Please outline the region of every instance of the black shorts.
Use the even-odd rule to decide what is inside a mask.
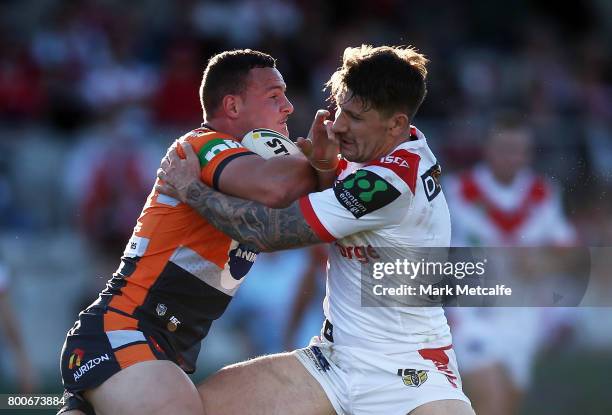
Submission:
[[[146,330],[136,319],[118,312],[96,309],[89,309],[79,314],[79,319],[68,333],[62,349],[60,365],[64,388],[71,393],[76,393],[97,387],[119,371],[140,362],[152,360],[170,360],[180,364],[174,354],[167,352],[172,349],[167,342],[153,330]]]

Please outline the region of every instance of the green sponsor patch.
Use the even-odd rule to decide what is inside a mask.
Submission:
[[[357,218],[383,207],[387,205],[400,196],[400,192],[383,178],[372,172],[367,170],[358,170],[343,180],[335,183],[334,188],[334,192],[339,202]]]
[[[241,145],[231,140],[223,139],[213,139],[209,141],[202,147],[198,153],[198,157],[200,162],[200,166],[203,167],[209,162],[218,154],[224,151],[234,148],[240,148]]]

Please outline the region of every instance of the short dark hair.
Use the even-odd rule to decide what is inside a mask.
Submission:
[[[530,123],[528,116],[515,109],[509,108],[499,109],[492,115],[489,127],[489,132],[491,135],[497,132],[502,131],[533,130],[533,127]]]
[[[223,52],[213,56],[209,60],[203,75],[202,82],[200,88],[200,99],[205,115],[214,113],[218,108],[222,101],[223,97],[229,94],[241,94],[245,91],[247,83],[247,77],[250,70],[254,68],[276,68],[276,60],[271,56],[265,53],[249,49],[242,49]]]
[[[426,96],[427,58],[411,47],[389,46],[374,47],[370,45],[363,45],[359,47],[349,47],[344,50],[342,66],[334,73],[326,84],[326,89],[330,89],[330,101],[335,102],[338,94],[350,91],[350,95],[347,100],[357,96],[363,101],[365,111],[373,108],[386,116],[390,116],[397,111],[405,112],[412,119]]]

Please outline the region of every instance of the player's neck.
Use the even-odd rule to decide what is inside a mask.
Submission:
[[[230,135],[237,138],[242,138],[245,133],[244,129],[237,126],[236,123],[226,119],[220,118],[212,118],[208,119],[205,119],[203,125],[204,127],[223,133]]]
[[[381,149],[380,154],[377,158],[383,157],[389,154],[397,147],[402,143],[410,141],[411,139],[410,135],[407,136],[409,137],[400,137],[396,139],[391,141],[385,146]]]
[[[510,187],[515,181],[518,174],[517,173],[511,174],[503,174],[490,169],[491,175],[497,184],[498,184],[502,187]]]

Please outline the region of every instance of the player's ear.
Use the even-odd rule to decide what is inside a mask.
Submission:
[[[409,129],[410,123],[408,116],[404,113],[396,112],[387,120],[387,126],[390,132],[394,136],[399,136],[405,133],[405,131]]]
[[[232,119],[236,119],[239,115],[243,105],[242,98],[238,95],[234,95],[228,94],[223,97],[222,102],[222,110],[226,116]]]

